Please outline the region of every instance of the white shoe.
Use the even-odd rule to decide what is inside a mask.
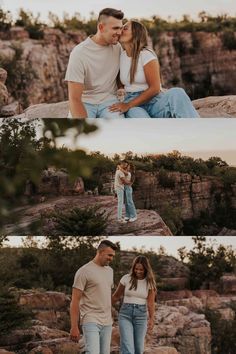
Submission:
[[[127,221],[123,219],[118,219],[118,223],[123,224],[127,223]]]
[[[132,217],[134,218],[130,218],[129,221],[129,222],[133,222],[137,220],[137,217]]]
[[[129,217],[125,217],[124,219],[125,221],[129,221]]]

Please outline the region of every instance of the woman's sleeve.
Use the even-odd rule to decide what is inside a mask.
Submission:
[[[145,49],[147,50],[143,50],[141,53],[142,63],[144,67],[148,62],[149,62],[153,60],[158,60],[157,56],[156,55],[153,51],[149,50]]]

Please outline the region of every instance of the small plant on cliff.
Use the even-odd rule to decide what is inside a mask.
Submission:
[[[66,235],[70,236],[77,235],[83,235],[96,236],[104,234],[108,223],[108,217],[105,213],[105,211],[100,211],[98,206],[92,206],[94,207],[82,208],[75,208],[69,211],[65,212],[60,211],[52,214],[51,217],[53,221],[55,226],[55,230],[51,230],[54,235]]]
[[[168,173],[162,166],[159,172],[159,183],[162,187],[167,188],[171,188],[172,190],[175,186],[175,178],[168,174]]]
[[[232,30],[225,30],[222,37],[223,45],[225,48],[226,49],[231,50],[229,51],[236,50],[236,39],[235,32]]]
[[[33,317],[32,313],[22,307],[18,305],[16,297],[8,290],[2,288],[0,291],[0,331],[1,335],[7,334],[11,333],[14,329],[21,328],[25,328],[30,325],[29,320]]]
[[[207,309],[205,313],[206,319],[210,322],[212,338],[211,343],[212,354],[232,354],[236,353],[236,319],[232,320],[228,320],[222,319],[221,315],[215,311]]]

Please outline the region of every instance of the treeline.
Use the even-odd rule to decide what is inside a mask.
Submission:
[[[88,35],[96,32],[97,22],[97,15],[93,12],[90,13],[90,18],[88,19],[83,18],[81,14],[77,12],[71,16],[67,13],[64,13],[62,18],[51,12],[48,13],[48,22],[42,22],[39,14],[35,16],[31,11],[25,11],[22,7],[18,13],[18,17],[14,20],[10,11],[5,11],[0,8],[0,31],[7,31],[13,26],[23,26],[29,33],[31,38],[38,39],[43,37],[43,29],[47,27],[56,28],[64,32],[68,30],[80,30],[85,31]],[[155,43],[158,33],[168,31],[172,31],[176,32],[183,31],[191,32],[202,31],[211,32],[228,31],[232,32],[236,31],[236,18],[226,14],[213,16],[203,11],[198,14],[198,21],[194,20],[188,15],[183,15],[182,20],[166,20],[154,14],[151,18],[141,18],[140,20],[146,25],[151,36]]]

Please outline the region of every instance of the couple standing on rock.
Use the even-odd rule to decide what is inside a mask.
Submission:
[[[121,223],[133,222],[137,220],[137,214],[132,195],[133,193],[132,185],[133,185],[135,178],[135,170],[133,164],[128,163],[126,160],[122,160],[117,166],[115,177],[114,187],[117,198],[118,203],[117,208],[117,214],[118,222]],[[125,204],[125,216],[126,217],[122,218],[122,214],[123,204]]]
[[[96,34],[89,37],[73,49],[70,56],[65,79],[68,83],[69,105],[69,117],[78,118],[190,118],[199,117],[190,99],[182,88],[172,88],[168,90],[162,90],[161,84],[159,63],[155,52],[148,47],[148,35],[147,30],[141,22],[134,20],[130,20],[123,25],[122,21],[124,16],[122,11],[110,8],[104,8],[99,14]]]
[[[85,354],[110,354],[110,348],[112,329],[112,315],[111,308],[119,299],[123,297],[123,303],[119,312],[120,350],[121,354],[142,354],[144,351],[144,343],[147,329],[151,332],[154,326],[155,301],[156,291],[156,285],[152,269],[148,260],[145,256],[137,256],[133,261],[130,273],[122,277],[116,290],[112,296],[113,278],[113,270],[109,265],[114,257],[117,246],[108,240],[104,240],[99,244],[95,258],[91,261],[80,268],[75,274],[70,311],[71,317],[71,330],[70,335],[72,340],[76,342],[80,339],[80,330],[78,324],[78,319],[79,315],[85,343]]]

